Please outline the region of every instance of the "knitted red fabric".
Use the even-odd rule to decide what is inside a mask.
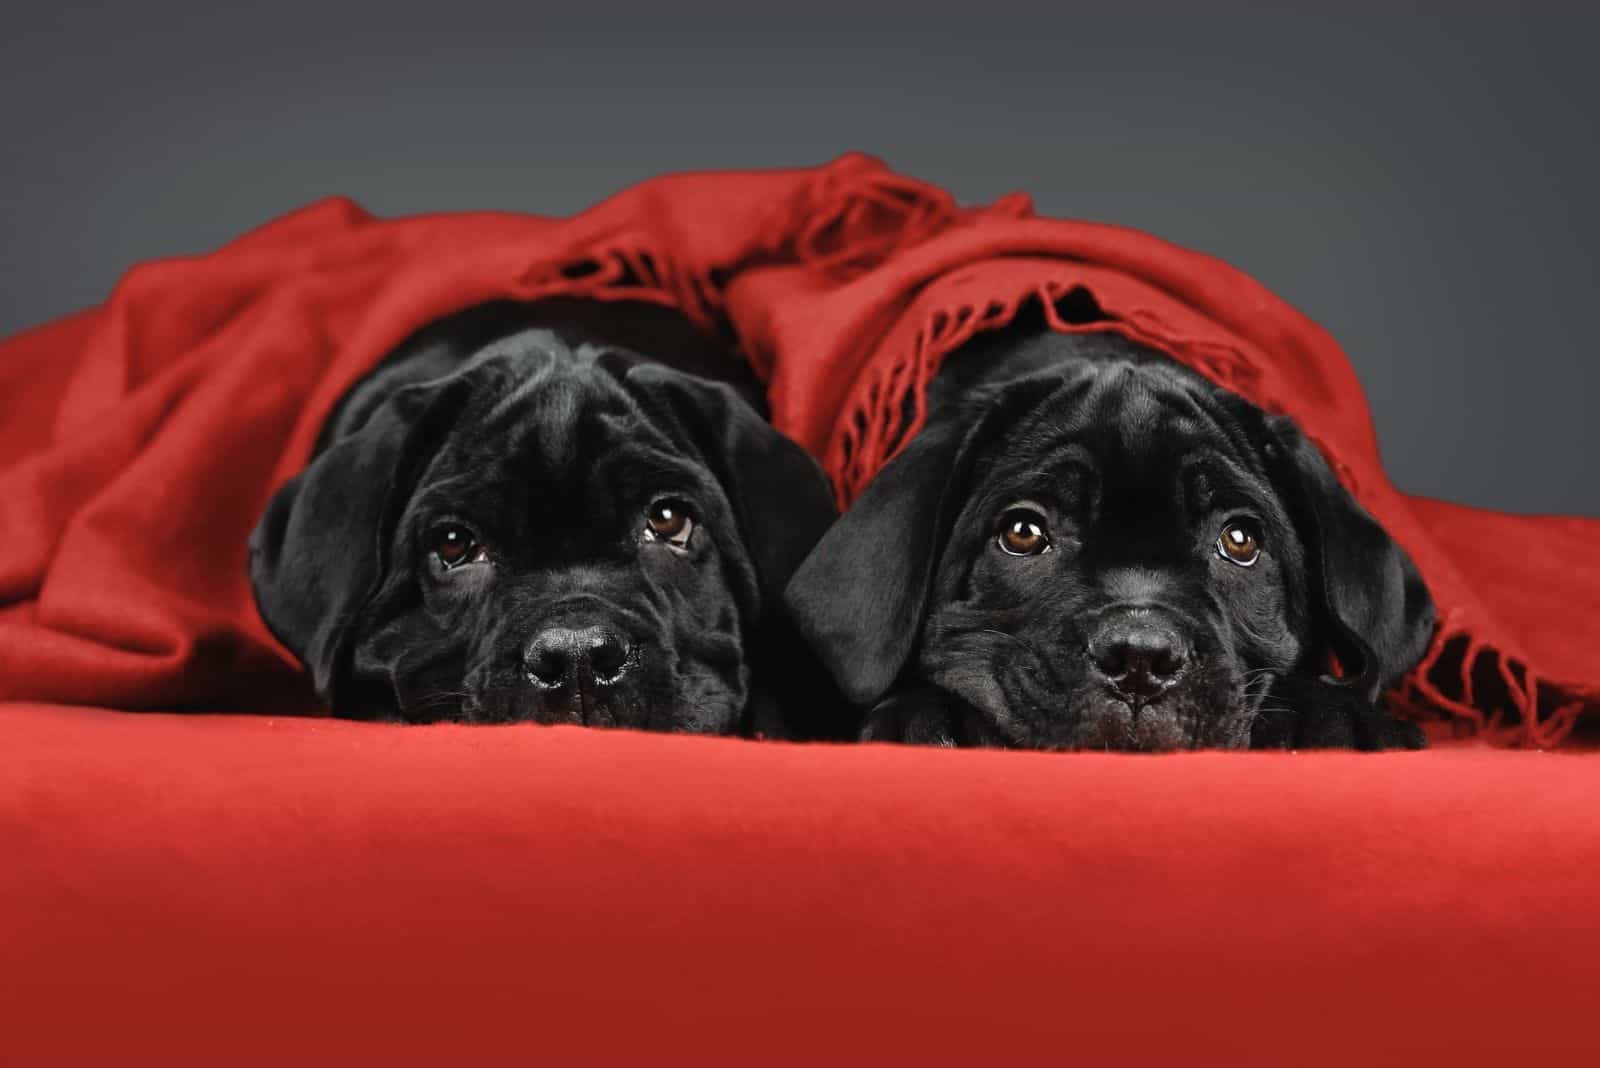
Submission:
[[[1085,290],[1112,319],[1111,328],[1158,347],[1266,408],[1295,416],[1355,494],[1412,554],[1440,605],[1441,630],[1423,665],[1404,683],[1402,698],[1504,736],[1552,745],[1600,698],[1600,522],[1493,515],[1403,495],[1386,481],[1361,388],[1329,335],[1245,276],[1216,260],[1119,227],[1034,218],[1022,196],[980,210],[959,209],[948,194],[856,155],[810,170],[682,175],[647,181],[569,220],[485,213],[377,220],[346,200],[327,200],[272,223],[207,256],[156,262],[132,270],[105,305],[0,344],[0,634],[0,698],[77,702],[120,708],[314,708],[293,663],[261,627],[245,577],[245,538],[273,488],[304,464],[318,425],[343,390],[396,342],[431,319],[488,299],[568,294],[675,304],[701,326],[738,338],[771,386],[776,424],[821,456],[847,500],[920,424],[922,390],[944,356],[976,331],[1004,324],[1022,303]],[[905,397],[919,401],[910,423],[899,418]]]

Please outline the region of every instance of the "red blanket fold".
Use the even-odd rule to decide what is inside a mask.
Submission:
[[[129,273],[105,306],[0,343],[0,699],[86,703],[119,708],[198,707],[283,710],[315,707],[297,669],[259,623],[245,576],[245,538],[273,488],[304,464],[319,423],[342,391],[396,342],[430,320],[484,300],[566,294],[675,304],[704,328],[734,334],[771,385],[775,423],[822,457],[847,500],[919,425],[899,421],[904,399],[919,397],[943,357],[976,331],[1004,324],[1025,300],[1054,301],[1080,287],[1113,319],[1107,327],[1159,348],[1265,407],[1296,417],[1348,485],[1413,556],[1441,607],[1441,633],[1401,697],[1503,735],[1552,745],[1600,701],[1600,521],[1499,516],[1405,496],[1387,483],[1364,400],[1350,365],[1328,335],[1245,276],[1213,259],[1116,227],[1035,218],[1019,196],[980,210],[960,210],[946,193],[855,155],[812,170],[679,175],[645,182],[569,220],[482,213],[376,220],[346,200],[325,201],[272,223],[207,256],[150,263]]]

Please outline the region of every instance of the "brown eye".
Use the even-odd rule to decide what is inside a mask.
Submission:
[[[997,540],[1001,549],[1009,555],[1020,556],[1038,555],[1051,549],[1044,518],[1034,509],[1018,507],[1007,510],[1002,516]]]
[[[487,560],[487,553],[478,543],[476,538],[468,528],[458,524],[450,524],[439,528],[432,536],[432,550],[446,570],[468,563]]]
[[[1260,554],[1260,538],[1254,526],[1246,521],[1236,520],[1226,524],[1220,533],[1216,544],[1219,555],[1230,562],[1240,566],[1247,567],[1254,565]]]
[[[686,547],[694,528],[694,522],[685,503],[677,499],[665,498],[652,503],[646,510],[646,523],[649,534],[658,540],[667,542],[679,548]]]

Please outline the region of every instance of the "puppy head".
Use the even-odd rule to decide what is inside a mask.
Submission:
[[[715,732],[735,730],[751,693],[747,648],[787,577],[834,515],[826,484],[814,463],[725,387],[613,352],[575,351],[553,333],[537,329],[498,341],[443,378],[403,385],[368,410],[274,498],[252,540],[252,577],[264,621],[308,667],[319,692],[339,714],[409,719],[527,720]]]
[[[964,416],[933,425],[884,471],[824,539],[788,588],[792,609],[853,701],[870,705],[899,681],[930,685],[953,700],[956,740],[1013,746],[1136,749],[1247,746],[1258,715],[1278,711],[1271,695],[1291,676],[1358,694],[1364,707],[1420,654],[1431,625],[1431,605],[1408,560],[1336,482],[1317,453],[1286,420],[1272,419],[1168,361],[1081,362],[1012,382],[973,399]],[[1342,684],[1323,678],[1332,652],[1350,677]]]

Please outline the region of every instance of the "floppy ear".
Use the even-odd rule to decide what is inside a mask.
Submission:
[[[1298,532],[1307,549],[1310,608],[1313,616],[1314,656],[1321,657],[1330,650],[1338,660],[1346,683],[1371,704],[1421,658],[1431,637],[1435,618],[1432,598],[1410,558],[1341,485],[1316,447],[1285,417],[1269,417],[1268,457],[1277,466]]]
[[[347,649],[347,636],[385,572],[391,532],[425,459],[454,420],[469,387],[462,378],[403,386],[373,410],[355,431],[330,443],[300,474],[278,489],[250,538],[250,573],[258,610],[269,629],[309,670],[319,697],[331,704]]]
[[[623,380],[645,408],[675,425],[704,458],[734,506],[747,549],[755,569],[764,607],[776,606],[787,581],[838,514],[831,489],[818,463],[798,445],[771,426],[754,407],[728,386],[653,363],[641,362],[628,367]]]
[[[966,428],[953,420],[928,426],[878,474],[800,566],[783,595],[798,629],[820,656],[849,702],[858,706],[868,706],[889,690],[909,657],[920,631],[935,565],[955,502],[954,475],[966,436]]]
[[[785,591],[785,602],[800,631],[825,663],[847,699],[857,706],[869,706],[891,689],[918,641],[938,561],[965,498],[980,444],[1005,427],[1013,425],[1050,392],[1071,385],[1058,374],[1044,373],[1017,378],[976,393],[961,409],[931,421],[899,455],[886,464],[805,561]]]

